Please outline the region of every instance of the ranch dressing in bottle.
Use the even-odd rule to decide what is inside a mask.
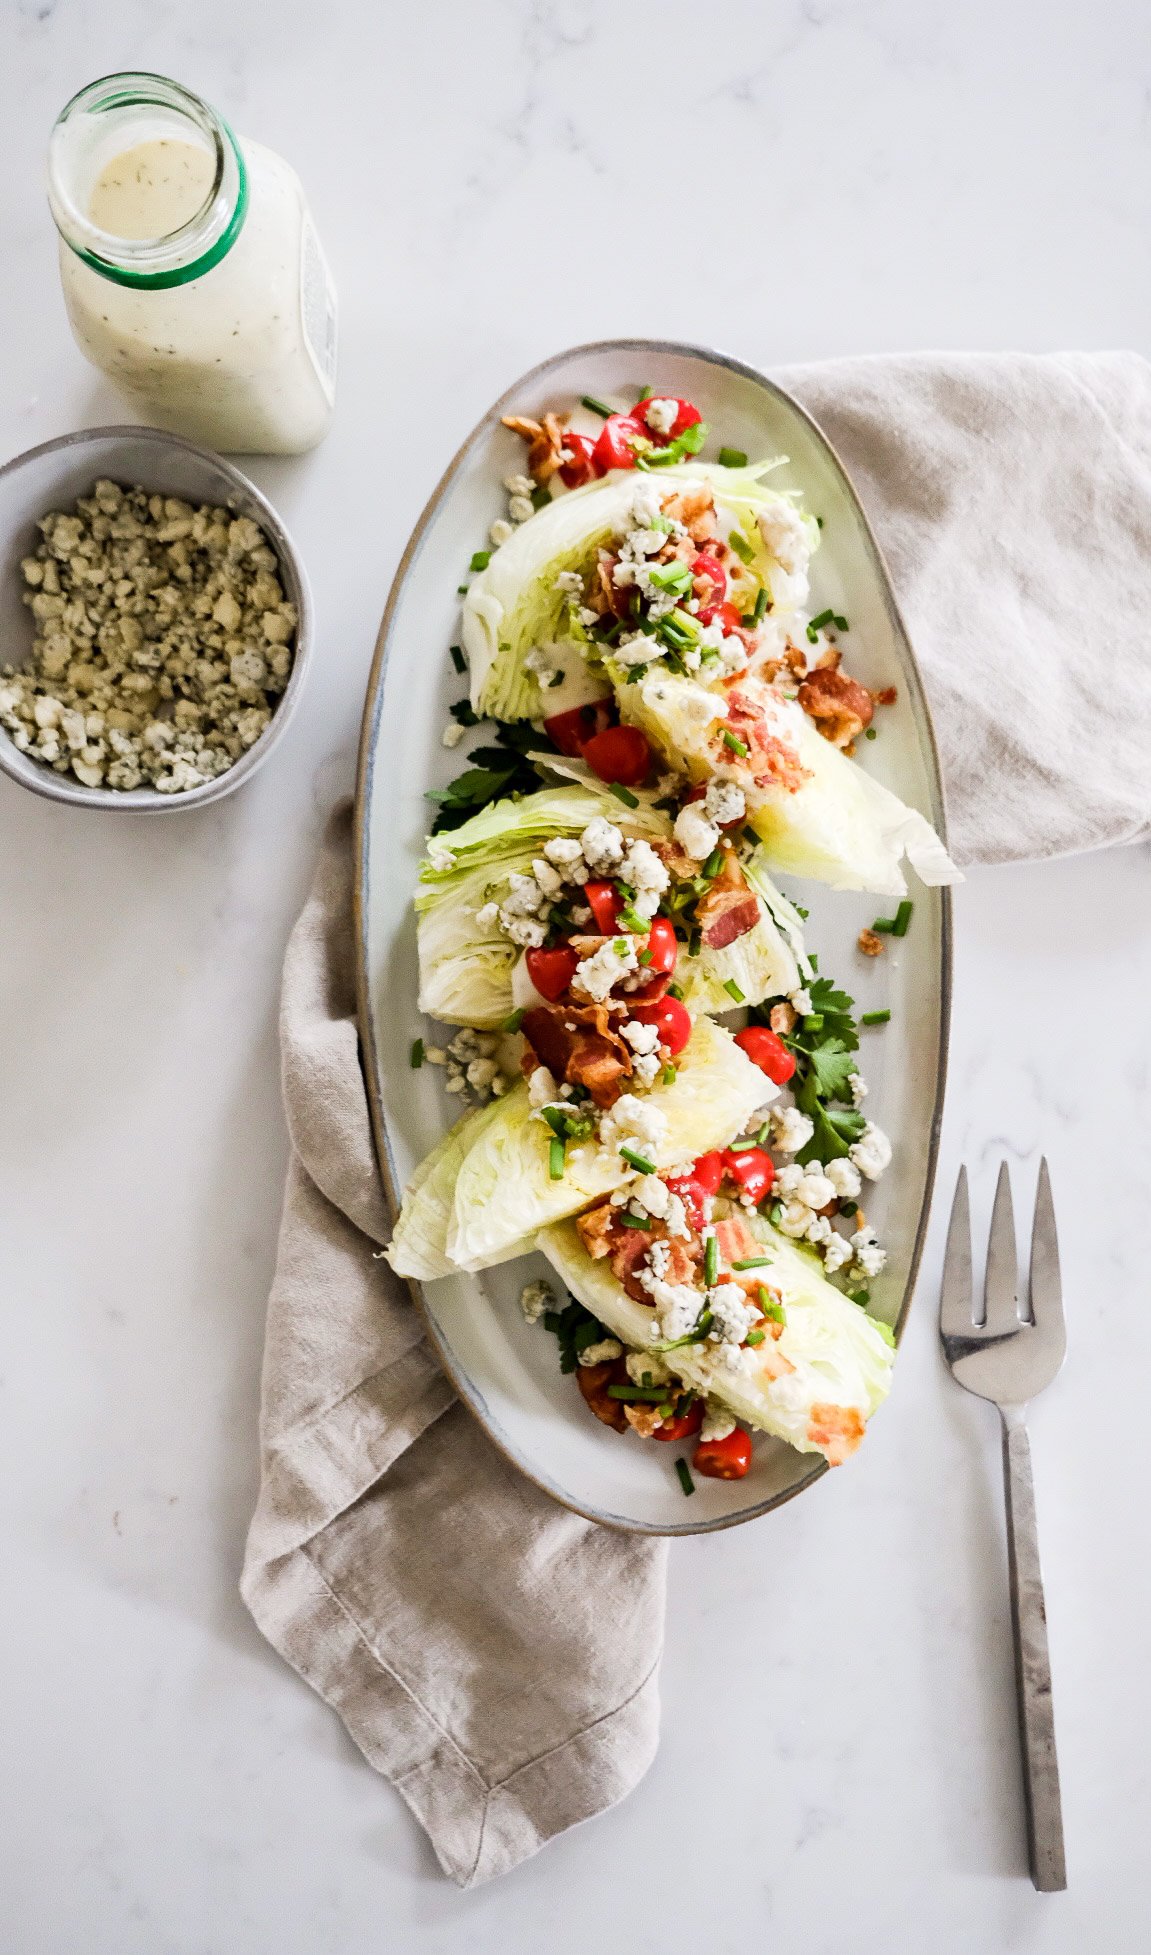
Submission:
[[[76,342],[149,422],[224,451],[302,453],[323,439],[333,410],[337,302],[299,180],[278,154],[237,135],[207,103],[169,79],[142,73],[113,75],[89,85],[69,102],[55,125],[49,151],[49,201],[60,236],[60,268],[67,310]]]

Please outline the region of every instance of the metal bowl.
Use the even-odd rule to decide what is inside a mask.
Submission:
[[[292,670],[265,733],[226,772],[200,786],[172,795],[148,787],[126,790],[87,786],[20,751],[6,730],[0,726],[0,770],[37,794],[90,809],[173,813],[219,800],[242,786],[267,759],[285,732],[302,692],[313,636],[311,595],[304,569],[289,535],[266,499],[247,477],[222,457],[162,430],[130,426],[81,430],[37,446],[0,467],[0,666],[22,666],[30,653],[33,633],[30,615],[22,600],[21,559],[33,553],[40,537],[36,521],[52,510],[68,509],[101,478],[198,503],[221,505],[258,522],[278,556],[285,595],[295,605],[299,619]]]

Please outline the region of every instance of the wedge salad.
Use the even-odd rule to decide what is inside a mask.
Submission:
[[[808,570],[822,530],[796,491],[771,484],[785,458],[754,461],[728,448],[702,459],[709,432],[693,403],[649,389],[628,407],[584,397],[578,410],[505,420],[527,446],[522,468],[505,478],[509,509],[471,560],[453,662],[470,691],[452,707],[445,746],[489,723],[459,778],[430,795],[438,806],[416,892],[421,1010],[452,1032],[413,1041],[412,1065],[436,1064],[462,1115],[411,1178],[387,1255],[397,1273],[427,1281],[542,1250],[557,1279],[523,1286],[524,1315],[553,1334],[591,1412],[616,1432],[691,1445],[674,1462],[686,1493],[696,1474],[734,1480],[748,1471],[756,1431],[838,1464],[854,1451],[891,1381],[893,1334],[867,1307],[886,1254],[864,1212],[864,1188],[889,1166],[892,1145],[866,1114],[852,999],[820,971],[804,939],[805,915],[776,884],[781,873],[901,899],[875,927],[903,935],[911,917],[904,864],[930,885],[959,879],[932,826],[857,766],[854,749],[895,691],[871,692],[844,664],[845,617],[810,610]]]

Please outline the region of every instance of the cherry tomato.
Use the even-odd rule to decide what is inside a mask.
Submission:
[[[767,1027],[752,1025],[735,1034],[735,1041],[752,1061],[776,1084],[785,1084],[795,1073],[797,1061],[778,1036]]]
[[[723,1155],[719,1150],[713,1150],[696,1159],[691,1172],[691,1178],[700,1184],[709,1195],[717,1194],[722,1181],[724,1169]]]
[[[702,616],[704,611],[723,604],[727,587],[727,575],[721,563],[713,556],[705,552],[697,555],[691,565],[692,576],[697,585],[701,581],[710,586],[710,590],[696,591],[701,600],[701,609],[698,615]]]
[[[723,1158],[720,1152],[712,1151],[698,1158],[687,1176],[667,1179],[667,1185],[684,1203],[689,1219],[696,1229],[702,1229],[710,1214],[710,1199],[718,1192],[723,1176]]]
[[[660,433],[647,425],[645,412],[648,402],[643,402],[637,405],[634,414],[643,419],[645,432],[649,433],[652,439],[663,445],[672,440],[700,421],[702,416],[694,404],[682,398],[663,395],[657,395],[661,399],[675,399],[677,410],[675,419],[667,433]]]
[[[657,915],[651,922],[646,947],[649,954],[645,967],[653,974],[671,975],[675,970],[678,952],[678,947],[673,924],[669,918]]]
[[[724,1149],[723,1160],[725,1174],[758,1206],[773,1187],[775,1171],[771,1157],[759,1146],[734,1151]]]
[[[602,475],[613,469],[633,469],[636,465],[636,456],[632,441],[635,437],[651,438],[648,430],[634,414],[612,414],[606,421],[594,444],[593,463],[596,474]]]
[[[751,1462],[751,1443],[748,1433],[737,1426],[726,1438],[699,1442],[694,1451],[693,1462],[696,1471],[703,1476],[729,1480],[745,1477]]]
[[[655,1439],[666,1442],[677,1441],[698,1432],[702,1425],[704,1413],[704,1401],[697,1398],[685,1412],[664,1420],[652,1435]]]
[[[563,447],[570,451],[572,459],[561,464],[559,471],[562,481],[569,487],[578,487],[593,479],[597,472],[594,461],[595,441],[590,437],[578,433],[564,432]]]
[[[707,603],[701,606],[697,614],[698,622],[705,627],[717,622],[722,626],[725,635],[735,635],[741,625],[741,617],[735,605],[731,601],[726,600]]]
[[[596,880],[587,882],[583,891],[588,905],[592,910],[597,930],[605,936],[612,935],[616,932],[618,917],[624,902],[613,882]]]
[[[528,974],[537,991],[550,1002],[558,1000],[568,988],[579,961],[575,952],[567,944],[551,948],[529,948],[526,953],[526,966]]]
[[[665,995],[656,1002],[639,1003],[631,1006],[630,1016],[641,1023],[655,1026],[658,1032],[660,1043],[665,1046],[673,1058],[682,1051],[691,1037],[693,1022],[683,1002]]]
[[[603,700],[571,708],[544,721],[545,731],[559,752],[569,757],[580,757],[587,742],[611,725],[612,707],[610,701]]]
[[[584,744],[583,755],[594,773],[604,782],[634,786],[643,781],[650,768],[651,754],[647,739],[639,729],[623,725],[609,727],[595,734]]]

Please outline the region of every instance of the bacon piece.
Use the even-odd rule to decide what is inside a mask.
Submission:
[[[715,1225],[717,1241],[721,1258],[729,1266],[734,1262],[756,1257],[763,1253],[762,1246],[755,1237],[746,1221],[740,1215],[718,1221]],[[761,1282],[763,1278],[756,1272],[749,1272]]]
[[[652,846],[674,880],[680,881],[689,880],[698,875],[699,863],[692,857],[673,839],[656,841]],[[699,797],[689,794],[688,801]]]
[[[819,1402],[811,1407],[807,1438],[823,1452],[830,1465],[834,1466],[842,1463],[858,1448],[864,1436],[865,1428],[864,1421],[857,1408],[839,1406],[831,1403]]]
[[[731,844],[725,841],[723,845],[723,862],[718,874],[698,903],[695,919],[704,944],[711,949],[725,948],[755,928],[760,918],[760,901],[748,884]]]
[[[860,931],[857,941],[857,945],[862,954],[871,958],[877,957],[883,954],[884,945],[881,937],[869,928],[865,928]]]
[[[598,1108],[612,1107],[623,1091],[622,1081],[632,1074],[632,1055],[626,1043],[611,1027],[609,1013],[603,1004],[584,1006],[557,1004],[533,1007],[525,1013],[520,1029],[540,1062],[551,1070],[557,1081],[585,1087]]]
[[[812,719],[821,735],[836,747],[845,748],[870,724],[874,711],[871,693],[841,670],[817,669],[808,674],[799,686],[797,696],[801,708]]]
[[[596,1417],[603,1423],[620,1432],[628,1430],[624,1402],[608,1396],[607,1386],[614,1384],[626,1384],[628,1380],[626,1364],[622,1358],[590,1366],[576,1365],[576,1379],[583,1398]]]
[[[645,1403],[626,1403],[625,1408],[626,1423],[642,1438],[653,1438],[663,1423],[657,1405]]]
[[[704,484],[666,497],[662,502],[663,514],[672,520],[683,523],[689,535],[697,544],[712,540],[717,534],[713,491]]]
[[[503,425],[529,443],[527,461],[529,472],[540,485],[546,484],[561,466],[564,441],[563,423],[556,414],[546,413],[541,423],[527,417],[515,416],[503,416]]]
[[[601,1260],[610,1254],[612,1242],[611,1224],[613,1212],[610,1202],[605,1200],[576,1217],[576,1226],[589,1256],[594,1260]]]
[[[634,1300],[650,1306],[652,1299],[635,1274],[655,1240],[666,1240],[668,1248],[666,1280],[672,1283],[692,1283],[702,1259],[702,1244],[694,1234],[690,1238],[668,1237],[663,1222],[655,1221],[650,1229],[639,1229],[621,1223],[621,1206],[604,1200],[577,1218],[576,1225],[589,1256],[598,1261],[610,1256],[612,1273]]]
[[[728,694],[728,715],[724,728],[743,740],[750,750],[744,765],[752,772],[757,785],[781,787],[790,792],[796,791],[808,777],[796,751],[789,743],[769,731],[765,712],[753,696],[736,688]],[[725,764],[731,764],[732,754],[723,741],[722,730],[719,736],[719,756]]]

